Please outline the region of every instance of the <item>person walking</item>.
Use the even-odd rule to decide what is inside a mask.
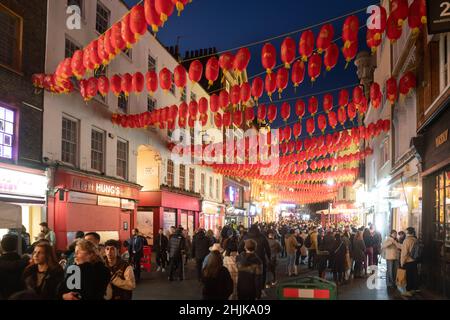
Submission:
[[[269,262],[268,268],[270,273],[272,274],[272,278],[271,282],[267,280],[267,284],[266,287],[275,286],[277,282],[276,278],[277,256],[281,253],[282,249],[281,243],[277,240],[276,241],[274,231],[269,231],[268,236],[268,240],[271,253],[271,258]]]
[[[302,237],[301,238],[300,230],[298,229],[295,230],[295,235],[297,243],[296,251],[295,256],[295,273],[298,274],[299,267],[301,259],[301,250],[304,245],[304,241]]]
[[[58,300],[58,291],[60,286],[64,279],[64,271],[58,262],[53,248],[48,243],[42,242],[35,246],[32,256],[32,264],[27,267],[24,271],[22,279],[26,289],[32,291],[42,300]]]
[[[352,244],[353,252],[353,258],[355,262],[354,277],[355,278],[362,278],[361,271],[362,273],[363,264],[366,258],[366,249],[365,245],[361,231],[358,231],[354,239],[353,246]]]
[[[308,249],[308,268],[310,269],[314,269],[317,263],[316,260],[316,256],[318,249],[318,235],[317,228],[313,226],[309,235],[305,240],[305,245]]]
[[[160,227],[158,235],[155,237],[153,245],[153,249],[156,255],[157,272],[158,271],[166,272],[165,271],[165,270],[167,262],[167,254],[168,242],[169,242],[168,238],[164,235],[164,231],[162,227],[161,229]]]
[[[233,292],[233,281],[231,277],[230,273],[223,263],[222,257],[220,253],[215,251],[210,254],[207,265],[202,273],[202,277],[203,289],[202,294],[203,300],[228,300]]]
[[[406,291],[402,295],[409,297],[413,296],[414,294],[418,292],[418,277],[417,260],[419,256],[418,252],[419,250],[419,244],[415,234],[415,229],[409,226],[406,230],[406,237],[402,245],[400,263],[401,268],[406,270]]]
[[[129,258],[134,270],[135,279],[138,284],[141,279],[141,260],[143,256],[143,251],[145,244],[145,239],[139,234],[139,230],[136,228],[132,230],[132,234],[133,234],[132,238],[128,241],[129,245],[128,249],[130,257]]]
[[[223,263],[229,272],[231,277],[233,281],[233,292],[231,296],[230,295],[230,300],[237,300],[237,295],[238,273],[238,269],[236,260],[238,255],[238,244],[237,239],[229,238],[232,239],[227,242],[227,246],[225,250],[225,255],[223,259]]]
[[[169,255],[170,263],[169,261],[170,266],[169,281],[174,281],[174,274],[177,269],[179,272],[179,280],[182,281],[184,280],[183,254],[185,253],[185,240],[182,234],[182,231],[179,227],[169,241]]]
[[[396,288],[396,279],[397,271],[399,264],[399,248],[401,251],[401,245],[398,243],[396,230],[392,230],[389,235],[382,244],[381,249],[382,247],[382,255],[386,260],[387,267],[386,278],[386,282],[388,290],[392,290]]]
[[[373,265],[378,266],[379,260],[379,255],[381,254],[381,250],[382,238],[381,233],[376,230],[374,225],[372,225],[370,229],[370,233],[373,241]]]
[[[374,248],[373,250],[374,242],[373,237],[370,232],[369,228],[365,228],[363,234],[363,238],[366,249],[365,254],[366,257],[364,261],[364,268],[366,276],[368,272],[368,267],[372,266],[374,262],[373,258],[374,254]]]
[[[56,244],[56,237],[55,232],[48,227],[48,223],[46,222],[42,222],[41,224],[40,222],[41,230],[41,231],[44,235],[44,239],[48,240],[51,246],[54,247]]]
[[[136,286],[133,267],[128,263],[122,260],[119,254],[121,245],[119,241],[113,240],[109,240],[105,242],[106,265],[110,271],[111,279],[108,288],[107,294],[108,300],[132,300],[132,294]]]
[[[202,265],[205,258],[209,253],[210,239],[207,237],[204,229],[199,229],[197,233],[194,235],[192,243],[192,251],[191,253],[193,260],[194,258],[196,263],[197,277],[200,282],[202,278]]]
[[[334,246],[332,249],[333,261],[332,269],[333,273],[333,278],[337,285],[341,285],[344,280],[345,266],[345,262],[347,250],[346,245],[341,236],[340,233],[336,233],[335,237]]]
[[[240,254],[236,259],[238,268],[238,284],[237,288],[238,300],[255,300],[261,298],[262,286],[262,261],[255,252],[257,248],[257,243],[252,239],[247,239],[244,243],[244,247],[245,251]]]
[[[298,244],[295,235],[295,230],[291,229],[287,238],[285,241],[287,257],[287,274],[290,278],[292,275],[296,276],[298,275],[297,271],[295,267],[295,262],[296,252]]]

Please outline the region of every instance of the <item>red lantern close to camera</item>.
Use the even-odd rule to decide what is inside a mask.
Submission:
[[[203,73],[203,67],[202,63],[198,60],[194,60],[190,65],[189,72],[189,77],[190,79],[194,84],[199,82],[201,80]]]
[[[347,17],[344,23],[342,33],[342,38],[344,42],[344,48],[349,48],[352,44],[358,40],[359,22],[358,17],[354,15]]]
[[[206,114],[208,111],[208,101],[205,97],[201,97],[198,103],[198,109],[201,114]]]
[[[342,49],[343,55],[347,64],[346,65],[346,69],[348,65],[355,57],[356,57],[358,49],[358,42],[357,40],[353,42],[352,42],[350,46],[349,47],[345,47]]]
[[[249,63],[251,58],[251,54],[248,48],[241,48],[237,53],[235,58],[234,60],[234,64],[233,66],[236,72],[239,73],[243,72],[247,67]]]
[[[413,34],[417,35],[421,29],[422,29],[423,25],[427,23],[427,17],[426,4],[425,0],[414,0],[412,4],[411,4],[409,8],[408,19],[408,24],[409,26],[412,30]]]
[[[416,78],[413,72],[410,71],[403,75],[399,82],[399,91],[401,95],[405,96],[409,94],[411,90],[415,88],[416,86]]]
[[[270,43],[266,43],[263,47],[262,49],[261,58],[263,68],[266,70],[267,74],[271,74],[272,73],[272,69],[276,66],[276,55],[277,55],[275,47],[271,44]]]
[[[174,9],[174,5],[171,0],[156,0],[155,5],[156,12],[159,14],[163,25],[173,13]]]
[[[324,25],[323,25],[320,31],[319,35],[317,39],[317,45],[318,53],[320,54],[328,49],[330,46],[334,36],[334,29],[332,24],[326,24]]]
[[[185,68],[181,65],[178,65],[174,70],[174,82],[177,88],[181,90],[186,87],[187,81],[187,76]]]
[[[82,75],[83,77],[87,69],[84,67],[83,60],[84,53],[82,50],[78,50],[76,51],[75,51],[72,58],[71,65],[73,73],[77,78],[77,79],[81,79]]]
[[[314,44],[315,40],[314,37],[314,33],[310,30],[308,30],[302,33],[299,45],[299,50],[302,60],[303,61],[307,61],[310,56],[312,55],[314,48]]]
[[[130,22],[131,14],[127,14],[123,19],[121,25],[121,36],[127,48],[131,48],[133,44],[135,44],[137,40],[134,33],[131,31]]]
[[[395,42],[401,37],[402,33],[402,27],[398,23],[399,20],[396,18],[394,14],[391,14],[388,19],[387,22],[386,34],[389,40],[393,43]]]
[[[232,118],[232,115],[230,111],[228,111],[223,114],[223,120],[222,118],[223,123],[223,126],[227,128],[230,127]]]
[[[89,53],[90,59],[92,64],[94,64],[94,68],[96,69],[103,63],[103,59],[100,58],[98,54],[98,40],[94,40],[89,46]],[[68,67],[67,66],[65,63],[63,66],[63,70],[69,70],[66,68],[64,68],[64,66]],[[71,75],[68,77],[64,73],[63,77],[64,75],[66,79],[69,78]],[[67,58],[66,60],[63,61],[67,61]],[[71,73],[71,68],[70,71]]]
[[[324,59],[324,64],[326,68],[327,72],[334,68],[337,64],[339,56],[339,48],[336,43],[332,43],[325,52]]]
[[[105,97],[109,92],[109,79],[104,76],[102,76],[98,78],[98,90],[103,97]]]
[[[240,102],[240,86],[238,85],[234,85],[231,87],[230,94],[230,100],[232,105],[235,106],[239,104]]]
[[[162,26],[162,22],[160,16],[156,10],[155,4],[155,0],[145,0],[144,6],[145,12],[145,16],[147,24],[152,27],[152,31],[155,33],[158,32],[160,26],[161,27]]]
[[[285,66],[285,68],[289,69],[291,64],[292,64],[295,59],[296,55],[296,44],[295,42],[292,38],[288,37],[284,39],[284,40],[281,47],[281,59]]]
[[[109,55],[106,51],[105,44],[105,35],[101,35],[98,39],[97,50],[98,56],[102,62],[100,62],[104,65],[106,65],[108,63],[109,59]]]
[[[227,53],[222,54],[219,59],[219,65],[223,72],[225,74],[230,71],[233,67],[235,58],[233,54],[229,52],[225,52]]]
[[[233,123],[237,128],[241,127],[243,120],[243,115],[242,111],[235,111],[233,114]]]
[[[126,43],[123,38],[122,35],[122,23],[123,22],[119,21],[112,26],[111,33],[111,44],[114,49],[115,49],[116,53],[117,54],[126,48]]]
[[[398,26],[402,27],[402,26],[404,22],[408,17],[409,10],[408,9],[408,0],[391,0],[391,16],[394,16]]]
[[[133,34],[134,32],[136,39],[140,36],[144,35],[147,30],[147,26],[145,13],[144,6],[143,6],[139,4],[133,7],[130,12],[130,29]]]
[[[374,54],[377,50],[377,49],[381,44],[382,40],[381,38],[377,38],[378,30],[372,29],[368,29],[366,35],[366,41],[367,45],[371,50],[372,54]]]

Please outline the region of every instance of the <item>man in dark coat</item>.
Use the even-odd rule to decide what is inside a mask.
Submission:
[[[255,252],[257,245],[255,241],[251,239],[245,240],[244,247],[245,251],[240,254],[236,259],[238,271],[238,279],[237,288],[238,300],[255,300],[261,298],[263,280],[262,282],[262,261]]]
[[[179,269],[179,277],[180,281],[184,280],[183,259],[182,259],[185,249],[185,239],[182,234],[182,229],[178,228],[175,233],[171,237],[169,241],[169,248],[170,268],[169,281],[173,281],[173,278],[175,270]]]
[[[18,237],[16,235],[8,234],[3,237],[1,244],[3,253],[0,257],[0,300],[9,298],[14,293],[23,290],[23,286],[21,279],[23,272],[29,262],[29,258],[25,256],[21,258],[17,252]]]
[[[132,230],[133,234],[132,238],[128,241],[129,244],[128,249],[130,257],[130,261],[133,266],[135,277],[136,282],[140,282],[140,274],[141,270],[140,263],[143,256],[143,249],[145,245],[145,239],[141,236],[139,235],[139,231],[138,229],[134,229]]]
[[[268,240],[260,231],[258,225],[252,225],[250,228],[248,233],[244,236],[243,241],[241,241],[239,245],[238,252],[240,253],[244,252],[245,248],[245,240],[251,239],[255,241],[257,245],[255,253],[260,259],[262,263],[262,282],[261,286],[263,287],[265,286],[267,269],[267,261],[270,261],[271,257],[271,253],[270,246]]]
[[[165,272],[165,269],[167,260],[167,256],[168,242],[169,242],[168,238],[164,235],[163,228],[160,228],[158,235],[155,237],[153,245],[153,249],[156,254],[157,271],[160,271]]]
[[[192,257],[196,262],[197,273],[198,279],[200,282],[202,278],[202,265],[205,258],[209,253],[210,239],[207,237],[204,229],[200,229],[193,237],[192,248]]]

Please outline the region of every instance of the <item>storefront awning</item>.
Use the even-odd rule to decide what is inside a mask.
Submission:
[[[21,208],[20,206],[2,202],[0,202],[0,229],[20,229],[22,226],[22,219]]]

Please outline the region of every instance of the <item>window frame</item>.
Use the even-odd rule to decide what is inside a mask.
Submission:
[[[18,33],[18,37],[15,50],[17,51],[14,57],[15,61],[14,65],[8,65],[0,62],[0,66],[14,72],[18,73],[22,76],[23,60],[23,49],[24,21],[23,17],[18,14],[4,5],[0,3],[0,11],[5,11],[6,14],[8,14],[14,18],[17,18],[18,22],[18,26],[16,26],[16,32]]]
[[[167,164],[167,184],[169,187],[173,187],[174,185],[174,163],[172,160],[168,159]]]
[[[204,173],[201,173],[201,186],[200,193],[201,195],[205,195],[205,178],[206,178]]]
[[[117,98],[117,106],[118,110],[123,112],[124,114],[128,114],[129,106],[129,99],[126,97],[124,92],[121,92]],[[124,110],[120,105],[121,101],[122,98],[124,102],[125,100],[126,105]]]
[[[439,45],[439,64],[440,68],[443,72],[440,73],[439,90],[440,94],[444,93],[450,84],[450,56],[449,58],[450,52],[450,32],[440,34]],[[445,64],[445,59],[447,60]]]
[[[79,165],[80,143],[80,121],[77,119],[66,114],[62,114],[61,125],[61,160],[64,164],[75,167],[76,169]],[[76,125],[74,137],[75,137],[75,144],[71,141],[64,141],[63,136],[63,131],[64,125],[63,127],[64,120],[70,121]],[[65,142],[70,143],[75,145],[75,153],[74,157],[75,163],[64,161],[63,156],[63,143]]]
[[[185,190],[186,188],[186,166],[184,164],[180,164],[179,167],[179,188]]]
[[[12,133],[5,133],[6,125],[3,128],[4,133],[0,133],[2,136],[2,140],[0,146],[6,147],[11,149],[11,154],[10,158],[2,156],[0,156],[0,162],[9,162],[13,163],[17,158],[17,154],[18,150],[17,146],[18,126],[18,122],[19,118],[17,109],[8,107],[0,104],[0,108],[5,109],[5,118],[0,120],[2,124],[9,123],[12,125]],[[6,111],[11,112],[13,117],[12,122],[7,120],[6,119]],[[11,137],[10,145],[5,144],[5,140],[4,135],[12,136]]]
[[[220,195],[219,184],[219,179],[216,179],[216,199],[218,200],[220,198],[219,193]]]
[[[154,97],[149,94],[147,96],[147,111],[152,112],[155,110],[156,110],[157,105],[157,101]],[[150,107],[150,103],[149,103],[151,100],[154,105],[153,107]]]
[[[213,182],[214,180],[212,176],[210,176],[209,179],[209,195],[212,200],[213,197]]]
[[[118,138],[117,140],[117,144],[116,169],[116,176],[117,176],[125,180],[129,179],[128,178],[128,173],[129,153],[129,143],[126,139]],[[120,143],[124,144],[126,149],[125,152],[125,159],[121,159],[119,156],[119,145]],[[124,174],[123,176],[120,175],[118,171],[119,171],[119,164],[120,162],[125,163]]]
[[[98,34],[103,34],[107,31],[110,26],[111,20],[111,10],[109,10],[109,8],[101,2],[102,1],[97,0],[96,12],[95,29]],[[98,25],[97,20],[98,22],[99,12],[98,10],[99,6],[103,8],[102,9],[108,13],[108,18],[105,30],[104,31],[98,30],[97,25]]]
[[[189,168],[189,189],[191,192],[195,192],[195,168]]]
[[[147,65],[148,71],[153,71],[157,72],[157,60],[150,52],[148,55],[147,61]],[[153,60],[152,64],[153,62],[153,66],[151,69],[150,65],[150,61],[151,63],[150,59],[151,59]]]
[[[90,169],[95,171],[98,172],[103,173],[105,172],[106,154],[106,131],[96,127],[92,127],[91,130],[91,162]],[[102,149],[101,151],[97,150],[94,150],[93,145],[93,136],[94,132],[99,133],[97,134],[102,134]],[[101,154],[102,158],[101,164],[101,168],[95,168],[93,164],[94,162],[93,156],[95,152],[96,153]]]

